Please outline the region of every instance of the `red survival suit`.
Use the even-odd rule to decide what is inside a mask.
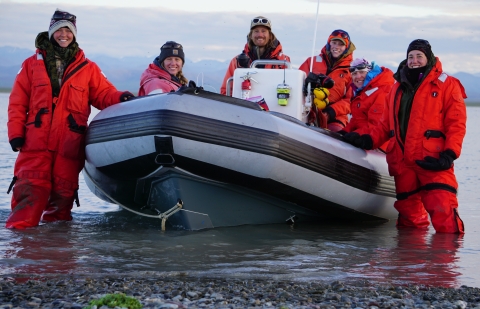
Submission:
[[[80,48],[74,59],[65,69],[58,98],[52,98],[52,88],[44,61],[44,51],[37,49],[36,54],[25,60],[16,78],[10,97],[8,109],[8,133],[9,141],[19,138],[25,140],[15,163],[14,174],[16,180],[11,203],[12,211],[6,222],[6,228],[23,228],[37,226],[40,221],[72,220],[71,210],[78,188],[78,176],[84,165],[85,157],[85,134],[92,105],[100,110],[119,102],[123,92],[118,91],[106,78],[96,64],[87,59]]]
[[[324,74],[335,80],[335,85],[330,89],[328,98],[330,103],[323,111],[329,115],[328,124],[335,123],[343,128],[348,122],[348,115],[351,112],[350,107],[351,92],[347,91],[352,81],[351,75],[349,71],[350,64],[353,59],[353,51],[356,49],[354,44],[350,43],[348,50],[334,63],[331,63],[328,54],[326,45],[323,47],[320,54],[313,58],[313,63],[312,72],[316,74]],[[310,71],[311,56],[304,61],[304,63],[298,68],[308,75]]]
[[[343,130],[346,132],[352,132],[354,131],[360,134],[368,134],[374,127],[378,126],[383,113],[386,100],[394,82],[393,73],[390,69],[381,66],[381,72],[377,75],[362,89],[355,95],[352,95],[351,108],[351,120]],[[388,141],[379,148],[385,151]],[[349,89],[353,92],[353,88]]]
[[[276,42],[276,46],[273,50],[265,52],[261,59],[270,60],[280,60],[290,62],[290,57],[282,53],[282,47],[281,43],[277,40]],[[224,77],[220,91],[221,94],[226,95],[227,91],[226,90],[226,86],[228,79],[234,75],[235,69],[240,68],[237,61],[237,55],[231,61]],[[248,55],[251,61],[258,60],[258,59],[254,52],[249,49],[248,43],[246,43],[243,52]],[[264,68],[269,69],[282,69],[284,68],[281,64],[280,66],[274,65],[265,65]],[[262,68],[261,66],[257,66],[257,68]],[[232,93],[232,89],[230,89],[230,94]]]
[[[138,96],[143,96],[151,94],[160,93],[167,93],[172,91],[176,91],[178,88],[182,86],[179,82],[172,80],[172,76],[168,72],[164,70],[154,63],[151,63],[147,69],[142,73],[140,80],[140,86]]]
[[[463,141],[466,131],[466,107],[464,101],[466,97],[464,89],[459,80],[443,72],[441,62],[437,57],[430,72],[426,75],[414,94],[405,140],[403,141],[400,134],[399,113],[403,91],[402,84],[406,82],[406,77],[401,73],[406,65],[406,59],[401,63],[395,77],[398,82],[394,84],[390,92],[381,122],[370,134],[373,141],[373,148],[377,148],[390,138],[386,157],[390,173],[395,179],[397,199],[394,205],[399,213],[397,227],[429,227],[428,214],[436,231],[447,233],[464,233],[464,225],[457,212],[458,203],[456,195],[458,186],[454,173],[453,166],[447,170],[441,171],[432,171],[424,169],[416,164],[415,160],[423,160],[428,155],[439,159],[439,153],[448,149],[452,150],[458,159],[460,155]]]

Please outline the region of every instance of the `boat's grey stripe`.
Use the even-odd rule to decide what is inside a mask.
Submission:
[[[151,135],[169,135],[188,139],[272,156],[303,167],[364,191],[395,197],[394,184],[392,177],[381,175],[373,171],[306,144],[285,136],[261,129],[231,123],[170,110],[155,110],[93,121],[88,129],[86,145],[122,139],[132,138]]]

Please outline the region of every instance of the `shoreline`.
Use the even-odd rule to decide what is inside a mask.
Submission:
[[[38,277],[34,279],[22,278],[21,276],[0,278],[0,302],[3,308],[72,308],[79,309],[89,305],[90,300],[98,299],[107,294],[123,293],[140,301],[144,308],[323,308],[480,308],[480,289],[472,287],[449,288],[420,285],[407,285],[379,284],[363,280],[352,283],[334,281],[330,283],[318,282],[297,282],[261,279],[215,278],[176,276],[170,277],[144,275],[138,276],[113,276],[109,275]]]

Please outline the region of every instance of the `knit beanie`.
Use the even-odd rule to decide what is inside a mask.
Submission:
[[[63,11],[57,8],[52,17],[51,20],[48,32],[48,36],[50,40],[52,36],[59,29],[64,27],[68,27],[73,34],[76,39],[77,34],[76,21],[76,16],[65,11]]]
[[[430,43],[426,40],[422,39],[416,39],[409,44],[407,51],[407,58],[410,51],[414,50],[418,50],[425,54],[426,58],[430,61],[433,57],[433,53],[432,52]]]
[[[181,58],[182,62],[185,63],[185,57],[182,45],[173,41],[168,41],[161,47],[160,51],[161,51],[157,61],[161,64],[162,64],[165,59],[169,57],[176,57]]]

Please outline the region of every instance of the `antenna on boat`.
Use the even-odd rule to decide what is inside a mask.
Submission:
[[[316,42],[317,30],[319,14],[319,6],[320,0],[317,0],[317,6],[316,17],[316,21],[314,31],[313,41],[311,57],[310,66],[310,71],[308,72],[312,72],[313,66],[313,60],[315,49]]]
[[[313,60],[315,49],[317,32],[319,13],[319,6],[320,0],[317,0],[316,23],[315,21],[314,35],[313,39],[312,50],[310,60],[310,67],[309,72],[312,72],[313,66]],[[311,98],[311,83],[308,83],[307,88],[307,96],[305,104],[305,107],[309,109],[307,115],[310,111],[311,105],[312,105]]]

